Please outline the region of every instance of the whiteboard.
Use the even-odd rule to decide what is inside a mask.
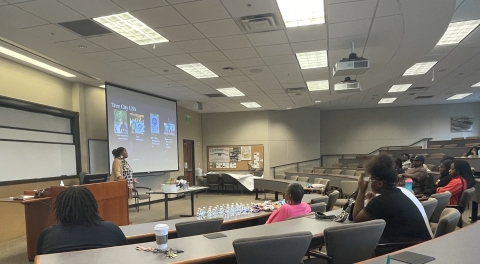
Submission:
[[[0,181],[8,181],[34,179],[40,178],[57,177],[63,175],[76,175],[76,158],[74,145],[47,143],[19,142],[11,141],[0,141],[0,167],[2,171],[0,177]]]
[[[23,128],[39,130],[56,132],[65,133],[71,133],[70,119],[67,118],[54,116],[45,114],[26,111],[3,107],[0,107],[0,126]]]
[[[109,157],[108,140],[102,140],[88,139],[89,162],[89,173],[93,174],[100,173],[109,173]]]

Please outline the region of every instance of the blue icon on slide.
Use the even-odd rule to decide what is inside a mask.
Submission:
[[[160,132],[159,116],[155,114],[150,114],[150,121],[151,133],[155,134],[159,134]]]

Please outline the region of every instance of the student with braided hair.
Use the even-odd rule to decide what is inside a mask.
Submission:
[[[57,224],[43,230],[39,237],[37,245],[37,254],[47,254],[81,250],[99,248],[114,246],[126,245],[127,241],[125,236],[118,226],[111,222],[105,221],[98,215],[98,208],[97,203],[90,190],[83,186],[73,186],[65,189],[58,195],[55,204],[55,215]]]

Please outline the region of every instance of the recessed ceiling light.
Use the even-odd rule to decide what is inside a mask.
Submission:
[[[395,97],[391,98],[383,98],[377,103],[380,104],[384,104],[393,103],[397,98],[398,97]]]
[[[471,86],[474,87],[480,87],[480,82],[477,83]]]
[[[105,85],[101,85],[98,87],[102,88],[105,88]]]
[[[325,24],[324,0],[298,0],[294,1],[290,0],[277,0],[278,5],[283,19],[286,27],[287,28],[305,26],[317,24]]]
[[[322,50],[320,51],[306,52],[300,53],[296,53],[296,56],[302,70],[303,69],[307,69],[324,67],[328,67],[328,57],[327,52],[326,50]]]
[[[203,65],[200,63],[194,63],[192,64],[187,64],[177,65],[175,66],[179,68],[198,79],[218,77],[218,76]]]
[[[257,108],[261,107],[258,103],[254,102],[242,102],[244,103],[240,103],[244,106],[248,108]]]
[[[230,88],[223,88],[215,89],[218,91],[229,97],[244,96],[246,95],[236,88],[232,87]]]
[[[456,94],[446,99],[447,100],[457,100],[462,99],[472,94],[473,93],[465,93],[461,94]]]
[[[438,61],[435,61],[431,62],[423,62],[417,63],[412,66],[408,69],[407,69],[403,75],[403,76],[414,75],[419,75],[424,74],[430,70],[437,62]]]
[[[81,49],[83,49],[88,48],[86,46],[82,45],[78,45],[77,47]]]
[[[169,42],[166,38],[161,35],[127,12],[125,13],[117,14],[95,18],[93,19],[104,26],[118,33],[139,45],[144,45],[165,42]]]
[[[329,80],[322,80],[318,81],[310,81],[306,82],[307,86],[309,91],[314,91],[329,90]]]
[[[315,101],[315,103],[320,103],[322,101]]]
[[[2,53],[6,55],[25,62],[39,67],[44,69],[66,77],[76,77],[76,76],[72,74],[47,64],[31,58],[11,50],[0,46],[0,53]]]
[[[389,89],[388,93],[403,92],[407,90],[412,84],[396,84],[398,85],[394,85]]]
[[[438,45],[442,45],[457,44],[460,42],[468,35],[480,24],[480,20],[469,20],[471,21],[466,21],[450,23],[446,31],[442,37],[437,44]]]

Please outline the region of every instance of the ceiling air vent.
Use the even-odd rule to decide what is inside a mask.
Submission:
[[[204,95],[211,98],[226,97],[224,94],[219,93],[214,93],[216,94],[206,94]]]
[[[245,33],[263,32],[268,31],[272,31],[282,29],[281,24],[282,26],[281,20],[272,13],[262,14],[237,18],[235,18],[237,23],[243,31]]]
[[[433,96],[429,95],[431,96],[419,96],[414,99],[429,99],[435,97]]]
[[[309,90],[305,87],[299,87],[295,88],[289,88],[285,89],[286,93],[299,93],[306,92]]]
[[[81,20],[59,23],[59,25],[68,29],[80,35],[85,37],[90,36],[107,34],[112,33],[111,31],[104,27],[91,20],[87,19],[85,20]]]
[[[411,91],[422,91],[428,89],[429,87],[424,86],[422,87],[412,87],[407,90]]]

